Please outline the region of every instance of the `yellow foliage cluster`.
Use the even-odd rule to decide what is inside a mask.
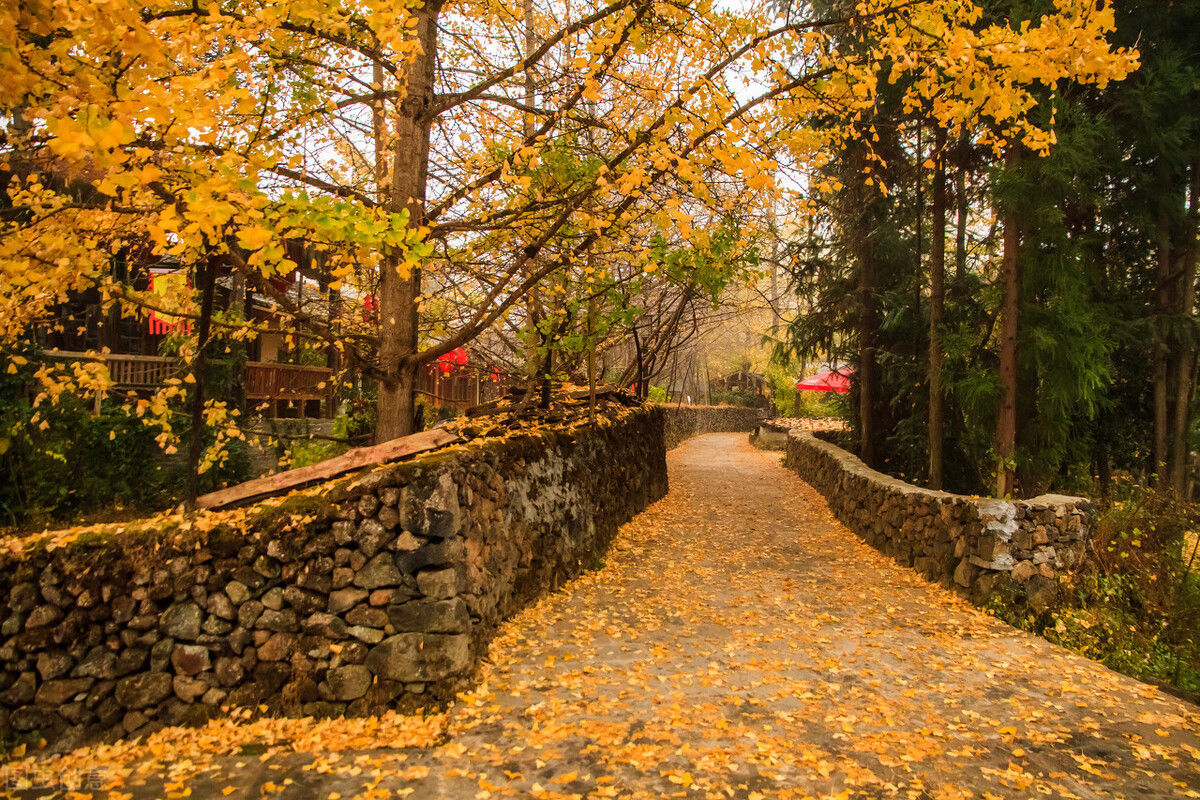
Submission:
[[[1054,143],[1054,130],[1034,121],[1035,90],[1069,80],[1104,84],[1136,68],[1136,54],[1112,49],[1104,38],[1114,27],[1111,7],[1088,0],[1057,0],[1051,13],[1032,21],[985,20],[981,6],[969,0],[871,1],[839,5],[835,17],[795,18],[711,1],[623,0],[570,4],[541,0],[524,5],[475,0],[449,5],[377,0],[236,0],[222,3],[169,0],[30,1],[0,11],[0,107],[8,117],[0,164],[14,175],[6,190],[16,210],[0,227],[0,340],[17,339],[72,293],[97,288],[104,302],[140,316],[160,302],[115,277],[114,261],[220,262],[244,275],[250,287],[273,298],[292,321],[286,332],[340,348],[364,372],[375,368],[376,329],[335,330],[271,287],[269,278],[295,270],[298,247],[313,255],[336,290],[368,295],[378,290],[384,262],[406,277],[420,266],[427,291],[415,304],[441,342],[479,336],[539,285],[552,298],[591,294],[657,268],[649,243],[656,235],[680,247],[702,244],[722,225],[736,230],[744,248],[780,213],[810,209],[813,198],[842,191],[834,180],[810,180],[847,141],[872,140],[871,115],[883,83],[904,81],[904,103],[949,131],[967,131],[998,150],[1016,141],[1041,152]],[[431,97],[411,93],[423,55],[437,56]],[[400,168],[417,170],[422,197],[396,196]],[[189,297],[157,310],[195,316]],[[403,140],[414,120],[429,142]],[[226,319],[218,326],[245,331],[246,322]]]

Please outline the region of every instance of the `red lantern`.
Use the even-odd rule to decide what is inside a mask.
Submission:
[[[438,360],[439,367],[443,373],[449,374],[456,366],[465,366],[468,362],[468,354],[465,348],[458,348],[440,356]]]
[[[363,318],[364,322],[371,323],[377,321],[378,316],[379,304],[377,298],[373,295],[368,294],[363,297]]]

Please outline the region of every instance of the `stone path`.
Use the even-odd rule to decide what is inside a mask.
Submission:
[[[78,752],[58,765],[98,764],[121,771],[123,784],[112,797],[253,797],[314,798],[659,797],[714,798],[1200,797],[1200,715],[1198,709],[1002,624],[874,551],[833,520],[820,496],[780,466],[779,454],[754,450],[740,433],[693,438],[670,454],[671,493],[623,529],[605,564],[509,622],[493,645],[484,683],[445,716],[411,723],[432,728],[439,741],[428,747],[403,747],[377,730],[352,738],[335,725],[316,747],[249,747],[200,761],[169,743],[133,757],[116,750]]]

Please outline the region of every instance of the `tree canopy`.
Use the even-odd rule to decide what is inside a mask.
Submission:
[[[1114,42],[1115,7],[1086,0],[1028,3],[910,0],[793,2],[767,7],[679,1],[386,3],[375,0],[260,0],[57,3],[28,0],[0,16],[5,202],[0,250],[2,337],[11,345],[51,319],[53,308],[86,291],[120,315],[168,314],[195,321],[180,346],[193,371],[135,407],[160,427],[165,447],[181,429],[170,414],[185,394],[197,402],[193,417],[236,437],[232,414],[194,382],[212,337],[241,341],[262,331],[240,309],[205,306],[204,283],[218,279],[269,298],[292,340],[336,354],[337,364],[378,386],[378,439],[413,430],[416,374],[422,366],[472,341],[503,339],[533,375],[568,374],[601,342],[639,336],[640,318],[666,348],[726,289],[761,278],[760,248],[780,226],[843,235],[850,259],[836,269],[859,270],[867,245],[879,249],[907,199],[893,176],[910,161],[920,176],[944,163],[948,150],[912,153],[912,132],[927,131],[970,152],[978,165],[1023,150],[1040,162],[1058,150],[1066,95],[1124,79],[1138,64],[1133,41]],[[129,267],[166,260],[196,269],[190,291],[151,294]],[[46,368],[38,372],[49,400],[71,387],[104,391],[102,371]],[[835,350],[847,337],[835,325],[799,335],[799,348]],[[296,271],[319,289],[321,304],[277,281]],[[330,309],[369,298],[378,313],[346,316]],[[865,321],[881,311],[873,299],[856,312]],[[871,364],[863,362],[859,383],[872,387]]]

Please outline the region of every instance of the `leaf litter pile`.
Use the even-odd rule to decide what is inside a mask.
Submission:
[[[871,549],[833,519],[820,496],[779,465],[778,454],[754,450],[740,433],[694,438],[670,454],[671,494],[622,529],[604,564],[510,620],[493,643],[478,685],[445,713],[338,720],[223,719],[198,729],[167,729],[141,741],[84,749],[57,757],[12,761],[3,768],[4,789],[38,783],[60,787],[11,791],[15,797],[124,798],[180,797],[307,798],[677,797],[686,798],[987,798],[1200,797],[1200,710],[999,622]]]

